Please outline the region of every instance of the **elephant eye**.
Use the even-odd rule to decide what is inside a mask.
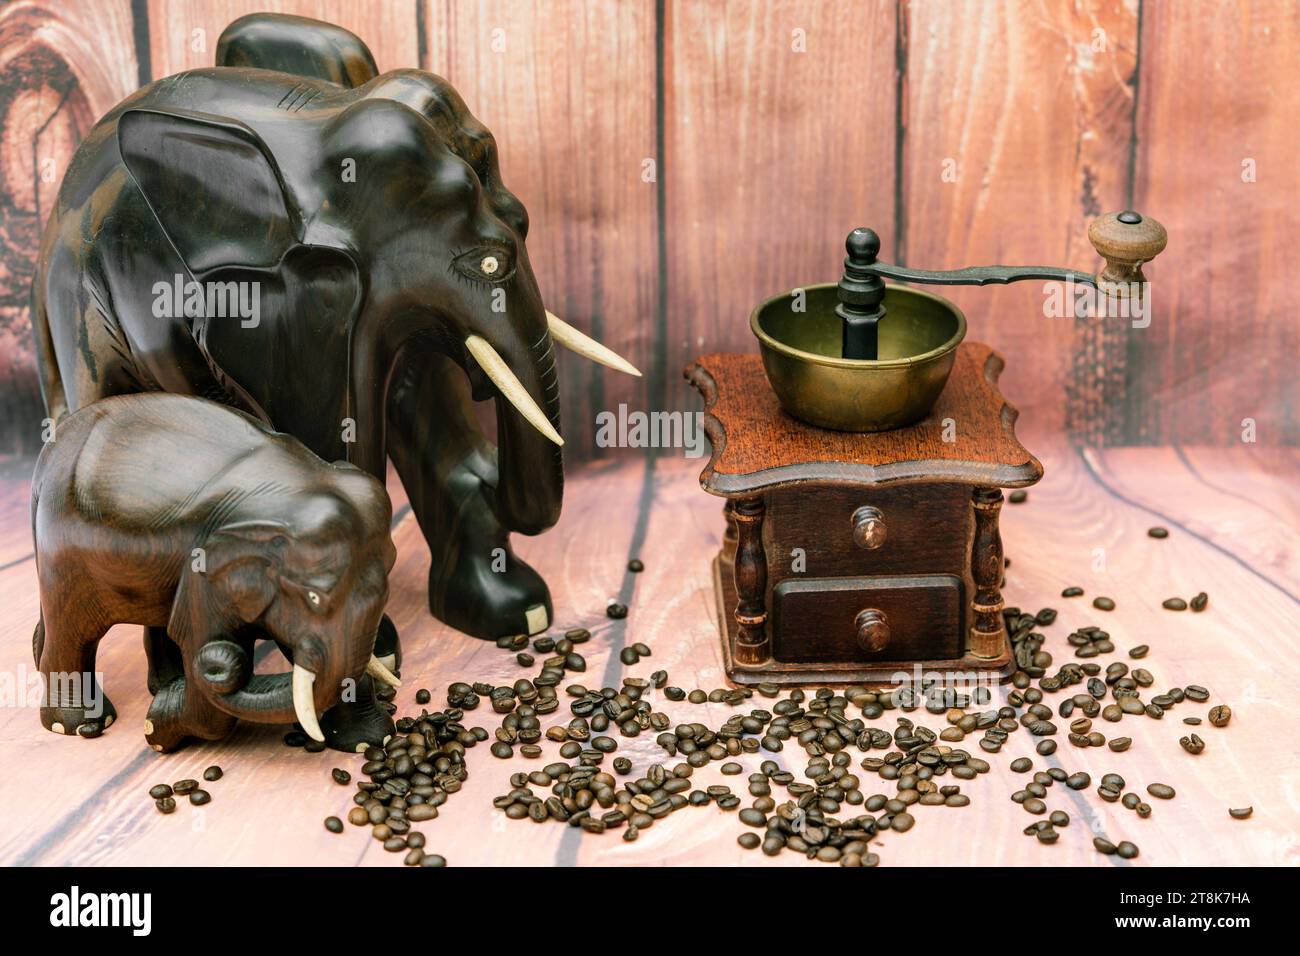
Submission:
[[[307,597],[311,604],[315,606],[320,606],[321,602],[321,597],[315,590],[307,590]]]
[[[508,249],[495,246],[475,248],[458,256],[454,261],[454,265],[458,272],[471,280],[490,283],[500,283],[510,278],[514,271],[513,257]]]

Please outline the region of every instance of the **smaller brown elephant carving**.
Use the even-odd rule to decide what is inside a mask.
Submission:
[[[157,751],[174,750],[188,738],[220,739],[241,719],[264,723],[299,723],[311,737],[349,751],[382,741],[394,728],[390,717],[376,705],[373,678],[396,685],[397,679],[372,654],[396,554],[390,538],[391,504],[381,483],[350,464],[327,464],[290,436],[275,432],[246,414],[197,398],[161,393],[144,393],[104,399],[60,419],[36,466],[31,506],[42,616],[34,635],[34,654],[45,684],[41,723],[54,732],[94,737],[111,725],[117,714],[94,676],[97,644],[113,624],[144,624],[152,702],[145,725],[146,741]],[[253,674],[253,646],[258,639],[272,639],[292,663],[291,674]]]

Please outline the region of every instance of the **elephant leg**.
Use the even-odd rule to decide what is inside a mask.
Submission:
[[[366,673],[357,682],[355,700],[342,702],[324,713],[319,721],[327,745],[334,749],[349,752],[361,752],[371,745],[383,745],[395,732],[394,721],[377,697],[373,679]]]
[[[69,612],[47,622],[43,612],[34,632],[33,646],[45,690],[40,713],[41,724],[54,733],[96,738],[116,720],[116,711],[99,683],[95,670],[97,646],[109,627],[86,617],[82,608],[67,607]]]
[[[148,686],[153,698],[145,723],[146,741],[154,751],[170,752],[179,748],[188,739],[216,740],[224,738],[235,728],[236,719],[218,709],[198,693],[188,693],[183,660],[180,650],[163,627],[145,627],[144,642],[148,664]]]
[[[223,712],[204,699],[200,693],[189,691],[185,676],[176,676],[159,687],[150,706],[145,723],[146,741],[153,750],[160,752],[170,752],[180,748],[188,739],[217,740],[224,738],[233,730],[237,722],[235,718]]]
[[[546,630],[554,616],[548,587],[538,573],[512,553],[508,530],[500,524],[490,502],[497,482],[495,451],[478,427],[464,374],[455,363],[426,346],[413,344],[406,350],[394,376],[388,403],[388,448],[430,550],[429,607],[435,617],[468,634],[485,639]]]

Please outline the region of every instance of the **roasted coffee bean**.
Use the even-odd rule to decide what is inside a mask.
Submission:
[[[631,666],[639,662],[640,658],[637,652],[631,647],[624,647],[619,654],[620,661],[625,665]]]
[[[1046,810],[1046,804],[1039,798],[1030,797],[1023,802],[1024,809],[1029,812],[1036,815],[1043,814]]]
[[[331,769],[331,775],[334,781],[341,785],[346,785],[351,782],[352,777],[348,771],[338,768]]]
[[[342,820],[335,816],[330,816],[324,819],[325,828],[330,832],[335,834],[343,832],[344,828]]]
[[[1101,837],[1094,837],[1093,844],[1097,851],[1106,855],[1114,855],[1117,851],[1117,847],[1109,841]]]
[[[369,824],[369,813],[363,808],[358,806],[353,808],[348,815],[348,821],[355,826],[363,826]]]
[[[1085,772],[1078,772],[1069,776],[1065,782],[1068,787],[1075,790],[1082,790],[1089,786],[1091,782],[1091,778],[1089,774]]]
[[[1056,827],[1061,827],[1068,826],[1071,818],[1065,811],[1053,811],[1050,815],[1049,822]]]
[[[1173,787],[1164,784],[1154,783],[1147,786],[1147,792],[1153,796],[1162,799],[1171,799],[1177,794]]]
[[[1121,858],[1128,859],[1136,858],[1139,854],[1138,848],[1134,843],[1123,841],[1116,846],[1116,852]]]
[[[423,705],[430,703],[431,698],[431,693],[428,689],[423,688],[416,690],[415,699],[416,704]]]
[[[628,609],[626,605],[615,602],[611,602],[606,609],[607,616],[612,619],[623,619],[627,617]]]
[[[425,854],[420,861],[419,865],[422,867],[446,867],[446,860],[443,856],[436,854]]]
[[[153,787],[149,790],[149,795],[152,799],[157,800],[172,796],[173,790],[171,786],[164,784],[160,784]]]
[[[627,568],[630,572],[639,573],[644,570],[644,564],[640,559],[634,558],[628,562]]]
[[[738,844],[743,848],[749,850],[758,848],[761,842],[761,838],[757,833],[749,832],[744,832],[737,839]]]
[[[1025,757],[1014,759],[1010,764],[1010,768],[1013,772],[1020,773],[1028,772],[1032,767],[1032,759]]]
[[[1148,528],[1148,536],[1157,539],[1163,539],[1168,537],[1169,533],[1166,528],[1159,526]]]
[[[205,781],[214,782],[221,779],[223,775],[223,771],[221,767],[217,765],[212,765],[205,769],[203,773],[203,778]]]
[[[1061,597],[1068,598],[1083,596],[1084,592],[1083,588],[1075,586],[1065,588],[1061,593]]]
[[[200,789],[196,789],[189,793],[189,799],[192,805],[197,806],[205,805],[211,801],[211,796],[207,791]]]
[[[198,789],[198,780],[186,778],[175,782],[171,787],[176,795],[183,795],[191,793]]]
[[[1114,752],[1123,752],[1129,749],[1132,743],[1131,738],[1127,737],[1112,738],[1108,743],[1108,747]]]
[[[1019,504],[1025,502],[1028,497],[1028,492],[1022,489],[1018,489],[1011,492],[1007,499],[1010,504]]]
[[[1092,605],[1096,609],[1104,611],[1112,611],[1116,607],[1114,600],[1108,597],[1100,596],[1093,600]]]
[[[1179,741],[1181,747],[1190,754],[1197,755],[1203,752],[1205,748],[1205,744],[1202,738],[1195,734],[1191,734],[1193,735],[1181,737]]]
[[[1041,755],[1047,756],[1055,753],[1057,746],[1056,740],[1045,739],[1038,742],[1035,750]]]
[[[1228,725],[1232,716],[1231,708],[1226,705],[1219,705],[1210,709],[1208,716],[1210,723],[1216,727],[1224,727]]]
[[[592,739],[591,744],[592,748],[603,753],[610,753],[617,749],[617,743],[613,738],[606,736],[597,736]]]
[[[1175,611],[1182,611],[1186,610],[1188,606],[1186,601],[1177,597],[1172,597],[1162,601],[1162,607],[1168,610]]]
[[[911,814],[906,812],[901,812],[893,815],[890,826],[892,830],[902,833],[911,829],[915,821]]]
[[[1130,658],[1135,659],[1141,659],[1146,657],[1149,651],[1149,645],[1139,645],[1130,649],[1128,653]]]
[[[171,796],[166,796],[155,800],[156,809],[163,814],[170,814],[174,812],[176,808],[176,800]]]
[[[1253,806],[1248,806],[1243,808],[1230,808],[1228,812],[1233,819],[1247,819],[1253,814]]]
[[[1189,601],[1190,609],[1194,612],[1200,612],[1205,610],[1208,605],[1208,595],[1204,592],[1200,592]]]
[[[514,752],[513,748],[510,744],[503,741],[498,741],[490,746],[490,751],[492,755],[501,759],[506,759],[512,757]]]
[[[757,828],[762,828],[766,826],[767,822],[767,817],[761,812],[752,808],[748,808],[740,811],[739,818],[742,822],[749,826]]]
[[[1052,826],[1048,825],[1037,830],[1035,835],[1040,842],[1048,844],[1057,842],[1059,835]]]
[[[535,659],[533,655],[521,651],[516,656],[516,662],[523,667],[532,667],[535,663]]]
[[[1186,699],[1199,703],[1208,700],[1209,692],[1206,688],[1198,685],[1188,685],[1184,690]]]

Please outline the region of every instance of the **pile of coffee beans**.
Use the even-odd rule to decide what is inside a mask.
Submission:
[[[211,802],[211,794],[206,790],[201,788],[197,779],[187,778],[170,784],[156,784],[148,792],[159,813],[166,815],[173,813],[177,807],[177,797],[188,797],[189,802],[195,806],[202,806]],[[203,777],[206,782],[215,782],[223,776],[222,768],[213,764],[204,771]]]

